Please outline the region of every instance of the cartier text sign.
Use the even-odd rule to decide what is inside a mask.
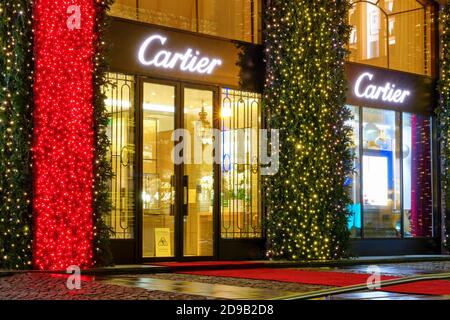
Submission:
[[[396,89],[396,84],[392,84],[389,82],[381,86],[373,84],[374,74],[370,72],[363,72],[357,79],[354,86],[354,92],[357,97],[366,99],[386,101],[389,102],[398,103],[402,104],[406,101],[404,100],[412,94],[409,90]]]
[[[261,92],[264,82],[264,64],[263,60],[264,54],[262,46],[258,45],[203,35],[195,33],[157,26],[150,25],[113,17],[111,25],[108,29],[106,38],[111,48],[108,59],[111,64],[111,69],[117,72],[171,81],[196,82],[212,85],[229,86],[257,92]]]
[[[429,77],[362,65],[354,63],[346,63],[346,75],[349,83],[347,95],[347,103],[358,106],[371,107],[396,110],[408,112],[429,113],[433,107],[433,80]]]
[[[183,52],[172,52],[163,48],[169,38],[158,34],[156,34],[148,37],[140,46],[138,54],[139,62],[143,65],[154,66],[159,68],[172,69],[176,68],[184,72],[192,72],[200,74],[212,74],[215,68],[222,65],[222,60],[220,59],[200,55],[200,50],[196,49],[188,48]]]

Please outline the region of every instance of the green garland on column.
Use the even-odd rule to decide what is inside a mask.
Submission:
[[[106,131],[109,118],[105,103],[104,87],[107,83],[106,74],[108,67],[108,63],[106,59],[108,47],[104,37],[105,31],[109,24],[109,19],[107,14],[114,0],[96,0],[96,32],[98,36],[96,46],[94,77],[94,121],[95,143],[94,172],[94,245],[94,266],[109,266],[112,262],[112,255],[110,247],[110,238],[112,231],[105,223],[104,217],[110,213],[111,208],[111,204],[109,192],[109,185],[112,174],[111,165],[107,158],[107,154],[110,144]]]
[[[13,269],[27,269],[31,267],[32,255],[32,206],[31,202],[32,192],[32,173],[31,148],[32,144],[33,68],[32,0],[7,0],[0,3],[0,162],[0,268]]]
[[[349,234],[347,228],[348,206],[351,202],[345,181],[352,171],[351,138],[351,128],[344,123],[352,117],[345,105],[347,83],[345,79],[344,66],[348,53],[346,46],[349,36],[348,14],[349,4],[347,0],[271,0],[266,11],[266,51],[267,73],[264,102],[268,118],[268,127],[280,130],[280,166],[278,174],[265,178],[267,221],[268,257],[295,260],[320,260],[337,259],[346,255],[348,250]]]
[[[443,198],[443,203],[445,222],[445,230],[446,228],[444,243],[450,251],[450,241],[449,237],[450,229],[450,173],[449,169],[450,167],[450,5],[445,5],[442,10],[440,16],[442,29],[441,42],[442,46],[441,67],[441,75],[439,88],[440,96],[439,106],[437,110],[439,138],[441,149],[441,175]]]

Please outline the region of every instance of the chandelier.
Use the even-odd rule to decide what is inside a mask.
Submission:
[[[208,120],[208,114],[205,110],[204,103],[203,99],[202,102],[201,112],[199,112],[199,124],[200,124],[197,132],[198,136],[201,140],[203,145],[208,144],[212,144],[212,141],[211,124]]]

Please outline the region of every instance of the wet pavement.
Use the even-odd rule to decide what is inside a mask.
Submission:
[[[425,274],[430,274],[450,272],[450,261],[440,261],[438,262],[420,262],[408,263],[386,264],[382,264],[376,265],[379,269],[382,275],[391,276],[405,276],[403,277]],[[337,268],[297,268],[295,269],[304,270],[329,271],[337,272],[365,274],[369,273],[368,268],[375,265],[358,265],[356,266],[345,266]]]
[[[331,288],[333,287],[328,286],[305,284],[284,282],[267,280],[261,280],[240,278],[226,277],[186,274],[166,273],[164,274],[155,274],[150,276],[153,278],[160,279],[164,279],[176,281],[186,281],[225,285],[237,287],[242,291],[242,289],[251,288],[268,289],[280,292],[277,296],[281,296],[285,292],[311,292]]]
[[[61,275],[38,273],[19,273],[12,276],[0,277],[0,299],[13,300],[21,299],[32,300],[41,299],[64,300],[156,300],[160,299],[169,300],[227,299],[250,300],[277,299],[298,294],[333,288],[324,286],[261,280],[172,273],[141,274],[82,276],[82,290],[69,290],[66,285],[67,281],[67,275]],[[422,274],[450,272],[450,261],[437,261],[394,264],[378,264],[382,275],[399,276],[410,276]],[[378,291],[365,291],[360,292],[332,295],[317,300],[450,300],[450,296],[438,296],[394,293]],[[368,265],[333,268],[310,268],[307,270],[343,272],[363,274],[368,272]]]
[[[242,279],[231,279],[221,281],[236,284],[219,284],[216,278],[209,283],[205,281],[204,276],[200,282],[194,278],[190,281],[177,279],[163,279],[171,274],[139,275],[99,276],[82,276],[81,290],[68,290],[67,285],[68,275],[41,273],[21,273],[10,276],[0,278],[0,300],[173,300],[233,299],[238,300],[257,300],[272,299],[304,292],[318,290],[325,287],[296,284],[289,284],[273,281],[257,281]],[[296,291],[289,291],[295,287]]]
[[[413,275],[426,274],[441,273],[450,272],[450,261],[443,261],[439,262],[432,262],[428,263],[418,262],[412,263],[390,264],[383,264],[377,265],[383,275],[388,275],[409,276]],[[361,266],[343,267],[339,269],[344,272],[363,273],[367,273],[368,265],[359,265]]]
[[[112,281],[106,278],[98,278],[99,281],[146,288],[153,287],[163,291],[170,291],[191,294],[207,295],[218,299],[275,299],[284,297],[294,294],[298,294],[333,288],[324,286],[261,280],[183,274],[169,273],[134,276],[130,275],[117,277]],[[377,266],[382,275],[397,276],[411,276],[425,274],[450,272],[450,261],[438,261],[436,262],[423,262],[392,264],[381,264]],[[352,293],[342,294],[324,297],[319,300],[450,300],[450,296],[440,296],[408,294],[378,291],[363,291]],[[368,267],[373,265],[361,265],[357,266],[334,268],[308,268],[308,270],[343,272],[349,273],[368,274]]]
[[[212,283],[189,281],[157,279],[148,276],[141,276],[137,277],[133,276],[125,276],[120,278],[106,279],[97,278],[97,280],[103,283],[127,286],[141,288],[149,290],[154,290],[192,295],[206,296],[218,299],[249,300],[260,300],[271,299],[295,294],[299,292],[276,290],[261,288],[242,287]]]
[[[87,276],[82,276],[81,287],[79,290],[70,290],[67,286],[67,275],[38,273],[19,273],[12,276],[0,278],[0,300],[197,300],[214,299],[205,295],[192,295],[166,291],[150,290],[141,288],[116,285],[103,283]]]
[[[450,272],[450,261],[436,261],[434,262],[421,262],[389,264],[381,264],[377,265],[382,275],[389,276],[393,276],[408,277],[418,275],[443,273]],[[421,295],[396,293],[379,291],[362,291],[364,292],[359,292],[329,296],[322,299],[327,300],[450,300],[450,296]],[[362,274],[368,274],[368,268],[374,265],[359,265],[357,266],[349,266],[337,268],[315,268],[314,270],[341,272],[346,272]]]

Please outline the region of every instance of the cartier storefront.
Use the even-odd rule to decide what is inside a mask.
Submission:
[[[347,63],[347,74],[349,85],[347,103],[354,117],[351,123],[353,134],[354,173],[349,182],[353,203],[350,210],[352,214],[348,224],[352,236],[355,251],[363,255],[410,254],[439,252],[439,241],[434,240],[440,236],[439,221],[437,206],[437,176],[438,160],[435,156],[436,144],[433,116],[434,96],[434,83],[430,77],[395,71],[354,63]]]
[[[106,89],[107,99],[106,103],[111,116],[108,133],[112,146],[110,152],[113,174],[111,185],[112,211],[107,222],[113,229],[112,249],[117,263],[159,260],[214,259],[255,259],[264,257],[264,249],[259,171],[257,159],[258,130],[261,126],[261,98],[264,69],[262,61],[262,46],[207,36],[115,18],[110,29],[111,59],[110,85]],[[185,137],[200,140],[200,161],[196,157],[195,143],[186,145],[183,152],[190,153],[182,164],[173,160],[174,147],[181,141],[176,133],[184,129]],[[211,154],[214,128],[220,131],[220,161],[213,163],[203,160]],[[233,133],[239,130],[244,131],[243,140]]]
[[[112,209],[107,222],[114,232],[112,247],[116,263],[130,263],[157,261],[263,259],[265,254],[264,213],[264,192],[261,188],[259,142],[265,116],[261,103],[265,75],[264,48],[258,41],[222,39],[218,34],[210,35],[114,17],[109,31],[111,71],[108,76],[110,84],[105,88],[110,119],[108,134],[112,144],[109,155],[113,171],[110,189]],[[434,8],[415,1],[353,1],[349,19],[352,29],[349,46],[350,60],[346,66],[348,82],[347,104],[353,116],[349,123],[353,129],[354,174],[347,179],[352,201],[348,226],[351,235],[355,255],[368,256],[440,253],[441,227],[436,129],[433,111],[436,105],[435,82],[436,70]],[[181,163],[173,161],[177,143],[184,140],[177,133],[183,129],[187,136],[200,142],[201,160],[195,159],[195,143],[186,147],[188,160]],[[213,155],[211,145],[220,138],[220,152]],[[210,164],[201,157],[217,157],[221,160]],[[215,129],[219,137],[212,134]]]
[[[440,253],[442,236],[439,175],[440,166],[435,115],[435,109],[437,104],[436,79],[439,72],[438,57],[438,24],[436,5],[428,1],[386,0],[382,1],[353,1],[349,14],[349,21],[352,28],[349,41],[350,61],[347,65],[348,90],[347,103],[353,115],[353,120],[349,123],[353,128],[354,175],[348,180],[353,201],[350,210],[352,214],[348,224],[353,240],[354,252],[368,256]]]

